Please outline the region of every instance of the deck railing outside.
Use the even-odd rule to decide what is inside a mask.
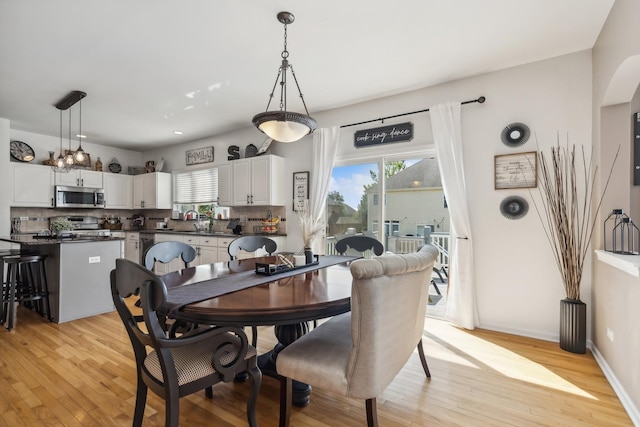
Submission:
[[[395,236],[386,236],[385,250],[398,254],[415,252],[424,242],[424,237],[408,236],[397,237]],[[430,238],[430,242],[440,249],[440,253],[438,261],[442,266],[447,267],[449,261],[448,256],[450,234],[444,233],[432,232]],[[327,236],[326,255],[337,255],[335,248],[336,236]],[[368,258],[373,254],[365,253],[363,257]]]

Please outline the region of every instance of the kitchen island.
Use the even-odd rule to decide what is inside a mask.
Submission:
[[[14,235],[12,236],[0,236],[0,240],[20,245],[21,251],[47,255],[46,267],[49,292],[49,299],[53,321],[60,323],[112,311],[114,310],[110,288],[110,272],[115,266],[115,260],[121,257],[121,251],[123,238],[115,237],[101,237],[66,239],[49,238],[45,239],[37,239],[32,235]]]

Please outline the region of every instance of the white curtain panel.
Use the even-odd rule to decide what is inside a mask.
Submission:
[[[313,166],[310,175],[310,182],[309,209],[315,218],[319,220],[325,215],[326,207],[326,200],[330,183],[331,175],[336,155],[340,137],[340,126],[335,126],[330,128],[322,128],[314,132],[313,143],[312,162]],[[312,247],[314,253],[324,253],[324,238],[314,240]]]
[[[464,169],[461,127],[461,104],[457,102],[437,105],[430,108],[433,135],[436,148],[438,163],[442,177],[443,187],[449,208],[451,220],[451,226],[449,256],[449,287],[447,297],[446,319],[453,323],[467,329],[474,329],[479,323],[476,303],[475,286],[475,277],[473,257],[473,243],[470,224]]]

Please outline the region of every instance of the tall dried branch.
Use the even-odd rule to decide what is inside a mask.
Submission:
[[[551,153],[548,157],[542,151],[538,151],[540,170],[540,181],[537,189],[541,207],[536,202],[536,198],[532,197],[534,206],[551,247],[557,266],[562,278],[567,298],[576,300],[580,300],[580,286],[584,267],[584,263],[594,231],[598,213],[619,153],[620,147],[614,159],[604,187],[598,197],[595,193],[595,183],[599,168],[592,161],[593,154],[586,156],[583,146],[581,150],[582,156],[581,173],[578,173],[576,165],[576,147],[567,143],[564,147],[560,147],[560,141],[558,136],[557,146],[551,148]],[[597,196],[597,206],[593,205]]]

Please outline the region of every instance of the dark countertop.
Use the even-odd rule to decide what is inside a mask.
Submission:
[[[88,243],[93,242],[116,241],[122,241],[126,239],[119,237],[80,236],[75,238],[70,238],[58,239],[54,238],[36,239],[34,234],[24,234],[22,235],[0,236],[0,241],[2,241],[24,245],[40,245],[68,243]]]
[[[277,237],[285,237],[287,234],[275,234],[261,233],[257,234],[251,233],[243,233],[238,235],[231,233],[225,232],[193,231],[188,231],[157,229],[159,230],[139,230],[140,233],[161,234],[178,234],[200,236],[230,237],[234,238],[236,237],[258,235],[258,236]]]

